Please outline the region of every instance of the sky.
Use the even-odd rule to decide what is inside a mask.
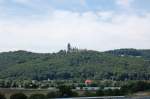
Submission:
[[[52,52],[56,52],[62,49],[66,49],[67,42],[72,44],[70,45],[77,47],[81,49],[85,49],[101,51],[124,48],[149,49],[150,49],[150,4],[150,0],[0,0],[0,52],[13,51],[20,50],[24,50],[43,53]]]

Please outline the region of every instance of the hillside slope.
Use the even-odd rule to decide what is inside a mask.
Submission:
[[[138,79],[140,80],[145,79],[150,79],[150,50],[145,50],[125,49],[118,49],[120,50],[115,50],[103,52],[91,51],[86,50],[78,51],[67,52],[62,50],[60,52],[56,53],[51,53],[45,54],[28,52],[24,51],[20,51],[10,52],[0,53],[0,79],[32,79],[36,80],[53,79],[113,79],[117,80]]]

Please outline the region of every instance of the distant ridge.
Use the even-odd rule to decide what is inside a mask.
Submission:
[[[76,50],[69,51],[65,50],[62,50],[56,53],[37,53],[29,52],[21,50],[12,52],[8,52],[0,53],[0,79],[32,79],[37,80],[58,79],[97,79],[101,80],[101,79],[122,80],[133,80],[131,79],[140,80],[149,80],[150,78],[150,50],[123,49],[112,50],[103,52],[94,51],[90,50],[81,50],[76,48]]]

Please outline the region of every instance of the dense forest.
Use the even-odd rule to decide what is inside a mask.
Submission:
[[[102,80],[106,79],[117,80],[150,80],[150,50],[146,50],[126,49],[120,49],[103,52],[94,51],[90,50],[82,50],[75,48],[71,48],[70,45],[69,45],[67,50],[62,50],[56,53],[34,53],[25,51],[21,51],[7,52],[0,53],[0,79],[26,79],[41,80],[45,80],[49,79],[53,80],[62,79],[60,80],[66,79],[64,80],[77,79],[85,79]]]

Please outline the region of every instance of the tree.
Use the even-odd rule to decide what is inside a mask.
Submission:
[[[113,90],[109,89],[107,90],[105,90],[104,93],[106,96],[113,96]]]
[[[59,91],[60,97],[74,97],[79,95],[77,93],[72,91],[70,86],[63,86],[65,85],[61,86],[58,87]]]
[[[47,97],[45,95],[41,94],[33,94],[28,98],[31,99],[47,99]]]
[[[102,90],[98,90],[96,93],[97,96],[104,96],[104,92]]]
[[[47,95],[47,98],[54,98],[59,97],[58,92],[51,91],[51,93],[50,91]]]
[[[0,99],[6,99],[5,95],[4,95],[0,93]]]
[[[85,91],[83,95],[86,97],[92,97],[96,96],[96,94],[92,92],[88,91]]]
[[[27,96],[25,94],[21,93],[17,93],[12,95],[11,94],[10,99],[27,99]]]

